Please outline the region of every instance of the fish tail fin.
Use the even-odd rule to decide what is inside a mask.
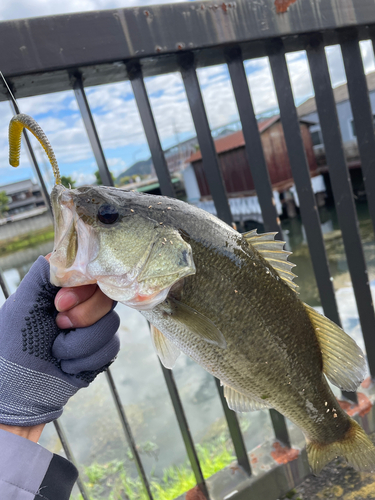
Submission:
[[[312,442],[308,442],[307,447],[308,460],[314,474],[317,475],[325,465],[335,458],[341,456],[354,468],[360,471],[371,472],[375,470],[375,447],[361,426],[354,420],[350,418],[350,427],[341,440],[328,444]]]

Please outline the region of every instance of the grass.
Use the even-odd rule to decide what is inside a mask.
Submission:
[[[113,461],[106,464],[95,463],[84,469],[86,479],[84,483],[92,500],[146,500],[146,496],[140,479],[131,477],[123,461]],[[186,463],[179,466],[172,466],[165,469],[162,478],[151,478],[150,482],[153,496],[155,500],[172,500],[196,485],[195,477],[189,465]],[[235,460],[225,435],[223,434],[210,443],[196,446],[204,477],[208,478],[228,465]],[[74,500],[82,500],[82,496],[78,495]]]
[[[4,256],[11,253],[28,248],[34,247],[40,244],[45,242],[52,241],[54,237],[54,231],[52,226],[36,231],[34,231],[9,239],[0,242],[0,256]]]

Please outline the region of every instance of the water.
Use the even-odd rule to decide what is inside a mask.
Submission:
[[[115,308],[121,318],[120,337],[122,346],[118,358],[111,369],[148,476],[155,475],[160,477],[164,469],[173,464],[180,464],[188,460],[158,360],[151,343],[148,326],[144,318],[136,311],[120,304]],[[68,404],[61,419],[76,459],[81,467],[96,462],[105,463],[114,459],[126,461],[129,468],[136,474],[109,389],[102,373],[88,389],[81,390]],[[213,377],[185,356],[181,354],[173,371],[195,443],[205,442],[226,431],[225,420]],[[320,212],[325,242],[339,309],[344,328],[364,348],[341,235],[334,210],[324,207]],[[303,226],[298,218],[284,221],[282,225],[287,244],[293,252],[290,260],[298,265],[295,269],[301,299],[311,305],[319,308],[320,303]],[[268,411],[238,415],[249,451],[273,435]],[[357,207],[361,235],[372,288],[375,288],[375,247],[374,236],[366,205],[361,204]],[[4,275],[11,292],[15,290],[20,280],[30,266],[31,262],[20,263],[18,258],[17,266],[6,270]],[[61,446],[52,424],[48,424],[40,443],[55,452],[61,453]]]

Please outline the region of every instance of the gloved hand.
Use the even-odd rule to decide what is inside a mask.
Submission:
[[[82,387],[87,387],[92,380],[109,366],[119,352],[119,340],[116,334],[120,323],[118,315],[112,310],[92,326],[69,331],[59,329],[55,321],[57,311],[54,305],[54,299],[59,289],[49,283],[49,264],[45,258],[39,257],[23,280],[14,294],[9,297],[0,310],[0,423],[15,426],[31,426],[52,421],[60,416],[69,398]]]

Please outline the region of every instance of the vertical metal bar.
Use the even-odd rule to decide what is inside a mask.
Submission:
[[[356,132],[362,171],[369,211],[371,217],[374,230],[375,232],[375,138],[373,117],[366,80],[358,39],[347,39],[341,43],[342,52],[347,79],[347,83]]]
[[[34,167],[38,177],[39,183],[41,187],[43,199],[51,217],[52,217],[52,209],[49,194],[45,184],[44,179],[42,174],[31,144],[27,131],[24,128],[23,134],[26,146],[26,150],[29,157],[29,160]],[[14,115],[20,114],[20,110],[16,101],[10,98],[10,105],[12,109]]]
[[[215,377],[215,382],[217,387],[228,425],[229,430],[235,451],[238,463],[244,470],[248,475],[251,475],[252,471],[243,437],[239,426],[237,417],[234,411],[232,411],[228,406],[224,394],[223,388],[221,385],[219,380]]]
[[[52,423],[54,423],[55,429],[58,435],[65,453],[69,461],[71,462],[78,468],[69,445],[67,438],[63,429],[60,423],[56,420]],[[77,484],[81,494],[84,500],[90,500],[90,497],[88,493],[80,476],[78,476],[77,480]]]
[[[282,232],[278,215],[274,203],[271,183],[265,159],[257,122],[253,106],[240,49],[236,48],[227,53],[227,62],[238,110],[240,116],[245,143],[246,153],[262,213],[265,231],[278,231],[278,238],[282,239]],[[275,410],[271,409],[270,414],[273,425],[276,438],[286,445],[290,447],[290,440],[286,424],[285,418]]]
[[[330,272],[322,234],[319,215],[314,194],[312,190],[309,168],[303,143],[299,121],[294,102],[284,51],[282,47],[275,47],[275,52],[269,56],[272,73],[280,110],[281,119],[291,167],[300,203],[300,210],[303,224],[305,228],[308,244],[311,251],[311,258],[321,300],[325,315],[341,326],[333,285],[330,276]]]
[[[189,104],[193,119],[202,156],[204,170],[212,197],[215,205],[218,217],[231,226],[233,220],[226,193],[223,178],[219,166],[218,160],[206,113],[200,88],[194,64],[194,54],[185,54],[184,58],[180,60],[181,66],[181,72]]]
[[[199,143],[203,161],[203,166],[212,197],[217,211],[217,216],[230,225],[232,224],[232,214],[231,214],[223,180],[219,165],[214,143],[211,133],[194,64],[194,58],[193,54],[186,54],[180,61],[181,72]],[[241,461],[246,471],[250,471],[250,465],[246,465],[246,459],[243,453],[245,446],[242,435],[236,415],[231,413],[227,405],[225,398],[222,398],[220,393],[223,409],[226,417],[229,430],[231,435],[234,440],[235,451],[239,453],[237,457],[239,463]]]
[[[309,168],[306,156],[299,122],[294,101],[285,55],[285,51],[281,42],[275,42],[269,55],[270,64],[279,105],[284,134],[290,163],[300,203],[300,211],[305,230],[310,252],[311,259],[322,305],[325,315],[341,327],[341,321],[339,315],[333,284],[331,280],[329,267],[322,234],[319,214],[311,184]],[[356,393],[342,392],[345,397],[357,403]]]
[[[243,62],[242,54],[240,49],[236,48],[227,53],[227,62],[242,127],[245,143],[246,153],[262,213],[264,223],[265,231],[278,231],[282,240],[282,233],[279,219],[274,202],[272,188],[263,150],[257,122],[250,93]]]
[[[95,126],[86,96],[83,87],[81,78],[77,77],[74,86],[76,96],[80,109],[98,165],[101,178],[103,185],[108,185],[113,186],[112,178],[108,169],[101,145]],[[132,451],[139,476],[148,499],[153,500],[153,498],[145,472],[132,435],[131,429],[127,420],[120,398],[111,373],[110,368],[106,372],[107,379],[124,432],[127,441]]]
[[[189,460],[198,486],[204,495],[208,500],[209,496],[207,488],[200,465],[200,464],[184,411],[176,385],[172,371],[167,369],[160,363],[174,409],[178,422]]]
[[[8,298],[10,294],[6,283],[4,279],[3,274],[1,268],[0,269],[0,286],[3,292],[5,299],[7,299]]]
[[[88,136],[96,161],[98,167],[101,180],[103,185],[112,186],[114,185],[104,154],[98,135],[92,115],[83,86],[82,76],[79,74],[74,75],[73,84],[74,91],[81,114]]]
[[[131,80],[134,93],[154,163],[155,169],[157,173],[161,191],[164,196],[175,197],[175,193],[158,135],[140,68],[135,66],[127,69],[132,78]],[[161,364],[162,370],[175,411],[180,429],[194,474],[199,488],[203,484],[203,491],[206,487],[196,452],[174,378],[171,371],[167,369]],[[229,428],[237,455],[239,464],[250,474],[251,470],[242,436],[238,433],[239,429],[237,418],[235,414],[227,406],[225,399],[221,399],[228,422],[232,422]],[[223,398],[222,391],[219,390],[220,397]],[[220,386],[219,380],[215,379],[217,385]]]
[[[369,284],[367,270],[360,238],[349,172],[346,164],[336,107],[330,79],[323,42],[316,40],[307,50],[307,54],[314,88],[317,107],[322,133],[339,223],[341,228],[350,273],[357,304],[362,331],[368,357],[371,376],[375,378],[375,316]]]
[[[147,497],[149,500],[153,500],[153,498],[147,478],[138,452],[135,443],[131,430],[130,426],[126,417],[125,412],[123,407],[116,387],[110,370],[109,368],[105,373],[107,378],[112,395],[114,399],[115,405],[118,412],[119,416],[128,444],[131,449],[134,459],[137,470]]]
[[[164,196],[175,197],[175,191],[171,179],[167,164],[157,131],[149,100],[142,75],[139,65],[134,65],[128,68],[128,73],[130,77],[133,91],[140,115],[145,133],[148,143],[156,173],[160,184],[161,190]]]

